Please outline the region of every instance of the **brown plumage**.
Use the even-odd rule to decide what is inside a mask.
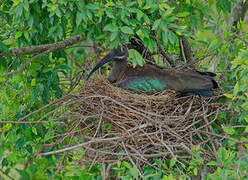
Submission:
[[[115,62],[108,77],[109,81],[124,89],[127,89],[137,93],[145,93],[152,94],[161,91],[165,89],[171,89],[179,92],[186,93],[192,93],[197,95],[208,96],[212,96],[214,89],[218,88],[218,84],[214,79],[215,74],[210,72],[188,71],[179,71],[172,69],[166,69],[156,66],[157,65],[145,64],[143,67],[137,66],[133,69],[127,62],[128,50],[124,45],[123,49],[120,47],[114,49],[97,64],[90,73],[87,79],[91,76],[92,73],[106,63],[113,60]]]

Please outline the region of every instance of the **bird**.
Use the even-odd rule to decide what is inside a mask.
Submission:
[[[111,61],[114,61],[114,63],[109,74],[107,78],[110,83],[114,84],[118,87],[128,90],[135,93],[155,94],[166,89],[170,89],[181,93],[182,94],[186,94],[190,93],[194,95],[198,95],[208,97],[212,96],[214,94],[214,90],[218,88],[218,84],[214,79],[216,73],[208,72],[204,72],[193,70],[187,70],[179,71],[175,69],[169,68],[163,68],[157,65],[153,64],[144,64],[144,66],[137,66],[134,68],[129,64],[127,60],[129,55],[127,46],[123,45],[113,49],[97,63],[87,76],[87,81],[94,72],[105,64]]]

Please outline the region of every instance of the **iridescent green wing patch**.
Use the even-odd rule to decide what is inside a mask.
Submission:
[[[166,88],[166,83],[163,81],[162,81],[157,77],[143,76],[145,77],[138,77],[134,76],[136,77],[130,77],[120,81],[117,85],[122,88],[127,89],[136,93],[140,93],[153,94],[158,92],[161,91]]]

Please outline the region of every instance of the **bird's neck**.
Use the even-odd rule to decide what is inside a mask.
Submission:
[[[113,67],[112,67],[108,77],[108,80],[111,82],[115,82],[118,78],[121,73],[128,65],[127,61],[126,59],[121,61],[119,60],[114,62],[114,63]]]
[[[127,64],[127,60],[123,60],[121,61],[115,61],[113,67],[113,68],[120,69],[125,69],[123,68],[127,67],[128,63]]]

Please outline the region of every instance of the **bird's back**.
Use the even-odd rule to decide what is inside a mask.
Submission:
[[[176,71],[176,70],[160,68],[160,67],[148,64],[146,64],[142,67],[138,66],[135,68],[128,66],[124,68],[117,79],[116,84],[121,88],[130,90],[137,93],[142,93],[153,94],[157,92],[161,91],[165,89],[170,89],[181,92],[186,93],[191,93],[206,96],[211,96],[213,92],[213,89],[218,87],[217,83],[214,80],[212,76],[215,74],[211,73],[211,74],[201,72],[193,71]]]

